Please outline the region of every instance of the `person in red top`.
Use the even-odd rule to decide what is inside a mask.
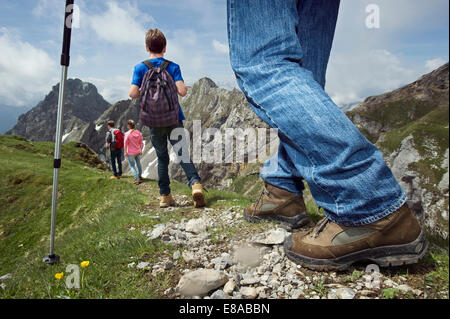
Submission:
[[[140,161],[140,155],[142,155],[143,142],[143,138],[141,132],[135,128],[135,122],[132,120],[128,120],[127,125],[128,130],[125,134],[124,143],[125,155],[128,159],[131,171],[134,176],[134,184],[139,184],[142,180],[142,169]]]

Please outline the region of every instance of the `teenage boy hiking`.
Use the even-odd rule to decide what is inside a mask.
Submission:
[[[260,175],[267,184],[258,202],[245,209],[244,216],[249,220],[273,219],[291,223],[293,227],[301,227],[308,219],[302,195],[304,188],[302,179],[306,180],[317,204],[325,209],[325,217],[314,229],[307,232],[296,232],[285,241],[286,255],[295,262],[317,270],[344,269],[356,262],[369,261],[384,266],[415,263],[426,254],[428,245],[425,235],[412,211],[407,206],[405,193],[384,161],[381,152],[369,142],[324,91],[326,71],[332,45],[339,8],[340,0],[228,0],[228,33],[231,64],[240,87],[246,96],[254,112],[269,125],[278,129],[280,141],[278,153],[265,166]]]
[[[106,148],[110,150],[110,159],[113,172],[113,176],[109,177],[112,179],[120,179],[122,175],[122,158],[124,142],[123,132],[115,127],[115,123],[113,120],[109,120],[107,123],[108,130],[106,136]],[[116,163],[117,161],[118,172],[116,168]]]
[[[178,101],[178,95],[183,96],[187,95],[187,88],[182,77],[180,67],[175,63],[164,59],[167,41],[163,33],[157,29],[151,29],[147,32],[145,42],[147,51],[151,58],[135,66],[132,82],[129,93],[130,98],[140,98],[140,119],[143,125],[149,126],[151,141],[158,158],[158,182],[161,197],[160,206],[162,208],[176,205],[171,193],[168,167],[170,159],[167,146],[167,140],[173,145],[180,143],[189,143],[183,134],[177,139],[171,139],[171,134],[174,129],[183,128],[182,122],[185,118]],[[200,178],[189,156],[183,155],[182,151],[186,147],[181,147],[177,155],[182,159],[180,163],[188,180],[188,184],[191,188],[195,207],[202,207],[206,205],[203,187],[200,183]]]

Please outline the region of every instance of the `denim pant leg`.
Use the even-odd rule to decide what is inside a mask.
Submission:
[[[114,176],[118,176],[116,164],[116,161],[117,153],[115,149],[110,149],[110,159],[111,167]]]
[[[168,152],[167,144],[168,136],[168,128],[150,128],[150,138],[153,146],[156,152],[158,160],[158,183],[161,195],[166,195],[170,194],[170,181],[168,171],[168,167],[170,159]]]
[[[339,7],[340,0],[303,0],[297,2],[298,19],[298,25],[296,29],[297,34],[302,50],[302,66],[312,72],[314,78],[324,89],[326,72],[332,46]],[[277,170],[269,170],[269,163],[266,164],[262,171],[260,176],[268,183],[295,193],[301,194],[304,189],[303,179],[290,158],[288,158],[285,145],[287,141],[281,133],[279,149],[272,160],[278,162]]]
[[[117,158],[116,156],[118,167],[118,176],[122,176],[122,163],[123,149],[119,149],[118,151],[117,149]]]
[[[299,24],[299,9],[295,0],[228,0],[228,31],[231,64],[240,87],[260,117],[286,137],[289,142],[284,144],[284,149],[300,175],[306,180],[317,203],[325,209],[325,214],[329,219],[342,225],[355,226],[372,223],[388,215],[400,207],[406,200],[406,195],[384,162],[381,152],[365,138],[325,92],[322,85],[315,78],[313,72],[300,65],[303,57],[303,52],[296,29],[305,28],[306,36],[310,28],[319,27],[314,34],[334,30],[334,26],[330,27],[327,23],[336,24],[336,4],[330,1],[301,0],[306,2],[310,1],[309,5],[321,4],[316,8],[311,7],[312,12],[323,10],[320,14],[324,16],[319,25],[305,23]],[[312,39],[311,45],[322,45],[320,41]]]
[[[137,155],[128,155],[128,160],[130,168],[131,171],[135,179],[138,179],[139,177],[139,176],[136,170],[136,159]]]
[[[187,178],[189,187],[191,187],[194,183],[202,181],[201,180],[195,167],[192,161],[189,151],[189,144],[187,136],[185,131],[184,126],[181,120],[177,126],[171,129],[169,140],[173,147],[178,149],[177,155],[181,166],[184,171]]]
[[[140,161],[140,155],[138,154],[139,155],[135,155],[135,160],[137,168],[138,177],[139,179],[142,175],[142,167]]]

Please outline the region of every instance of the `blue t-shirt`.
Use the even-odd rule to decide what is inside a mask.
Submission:
[[[142,83],[144,76],[148,72],[149,68],[145,63],[141,62],[141,63],[135,66],[132,80],[132,84],[140,87]],[[172,77],[174,82],[181,81],[185,82],[182,77],[180,68],[178,64],[171,62],[167,67],[167,71]],[[156,59],[152,59],[148,60],[156,67],[159,67],[163,62],[165,58],[158,58]],[[184,115],[180,105],[179,110],[179,120],[185,120]]]

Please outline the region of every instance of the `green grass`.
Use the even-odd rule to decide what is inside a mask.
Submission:
[[[126,178],[119,180],[109,180],[110,173],[101,169],[101,165],[87,155],[89,151],[74,143],[63,146],[63,164],[60,170],[60,177],[55,252],[61,256],[61,263],[51,266],[42,263],[42,258],[48,254],[52,182],[52,156],[54,144],[50,143],[32,143],[16,136],[0,136],[0,211],[0,275],[12,272],[13,278],[7,281],[5,290],[0,289],[0,298],[149,298],[162,297],[164,290],[175,285],[178,278],[175,270],[166,271],[155,278],[147,272],[127,267],[128,263],[141,261],[156,262],[161,256],[171,256],[175,248],[157,240],[149,241],[140,231],[150,229],[155,224],[180,219],[192,210],[183,208],[162,216],[158,220],[140,216],[141,211],[152,216],[158,212],[150,207],[157,207],[157,182],[146,181],[153,197],[149,199],[149,193],[139,190]],[[79,290],[67,290],[64,284],[65,278],[59,281],[53,275],[65,271],[68,264],[77,264],[87,259],[91,263],[84,271],[84,288]],[[251,201],[245,196],[238,196],[233,193],[210,190],[207,197],[211,207],[247,205]],[[173,193],[189,195],[189,188],[185,185],[173,182]],[[137,230],[130,231],[131,226]]]

